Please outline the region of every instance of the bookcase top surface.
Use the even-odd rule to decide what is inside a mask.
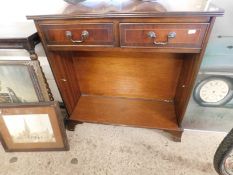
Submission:
[[[144,17],[183,16],[220,16],[224,14],[224,10],[218,7],[211,3],[211,0],[156,0],[80,0],[65,0],[70,2],[68,3],[63,1],[61,6],[61,3],[55,4],[49,3],[49,8],[37,10],[35,9],[32,14],[28,14],[27,19],[35,19],[58,18],[81,18],[113,17]]]

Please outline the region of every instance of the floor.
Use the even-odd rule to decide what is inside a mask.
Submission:
[[[195,129],[212,131],[216,131],[229,132],[232,128],[232,123],[233,109],[232,111],[233,105],[233,99],[228,103],[229,105],[228,107],[224,106],[220,107],[203,107],[197,104],[193,98],[194,97],[190,98],[188,107],[185,114],[184,120],[182,121],[182,125],[184,128]]]
[[[126,127],[105,125],[88,124],[77,125],[75,132],[67,132],[70,145],[70,151],[66,152],[19,153],[5,153],[0,144],[0,174],[3,175],[75,175],[216,175],[212,165],[212,161],[215,150],[225,135],[225,133],[190,131],[185,131],[181,143],[171,141],[168,134],[157,130]]]

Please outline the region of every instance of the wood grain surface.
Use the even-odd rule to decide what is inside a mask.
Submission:
[[[168,130],[180,130],[177,125],[177,122],[175,113],[174,104],[172,103],[159,102],[154,100],[129,99],[123,98],[116,98],[97,96],[81,96],[79,102],[74,111],[70,119],[79,121],[99,123],[112,124],[126,125],[142,127],[151,128],[158,128]]]
[[[182,48],[186,47],[193,48],[201,48],[202,43],[208,26],[208,23],[204,24],[204,23],[201,24],[197,23],[193,24],[175,23],[177,24],[169,23],[146,23],[148,24],[142,23],[121,23],[120,26],[120,36],[121,46],[126,47],[150,47],[159,48],[157,47],[164,48]],[[167,37],[170,32],[175,32],[176,34],[175,38],[169,40],[168,44],[164,45],[156,45],[153,43],[154,41],[159,42],[167,42]],[[154,32],[156,34],[156,38],[149,38],[147,34],[150,32]]]
[[[207,1],[184,1],[184,7],[172,1],[137,1],[133,0],[113,2],[109,0],[86,3],[77,3],[66,6],[63,11],[49,15],[39,15],[29,16],[28,19],[34,19],[59,88],[68,110],[71,116],[69,121],[78,121],[126,125],[170,130],[174,136],[180,138],[182,133],[182,122],[192,90],[216,16],[222,16],[225,11],[210,4],[206,9]],[[72,44],[64,35],[65,30],[71,30],[74,35],[74,39],[79,39],[82,30],[90,30],[90,38],[82,45]],[[165,45],[155,45],[153,39],[146,37],[149,31],[157,32],[156,42],[166,42],[168,32],[176,32],[176,37],[172,39]]]
[[[73,59],[76,75],[78,78],[80,89],[82,94],[87,94],[109,96],[111,96],[141,98],[164,100],[173,100],[175,95],[176,87],[180,72],[183,60],[181,54],[141,53],[128,53],[106,52],[79,52]]]

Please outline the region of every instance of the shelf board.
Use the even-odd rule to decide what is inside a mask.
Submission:
[[[150,128],[154,128],[168,130],[181,130],[178,126],[173,103],[163,102],[152,100],[134,99],[114,97],[109,97],[85,95],[80,97],[79,101],[74,110],[70,118],[70,120],[86,122],[108,124],[125,125],[141,127]]]

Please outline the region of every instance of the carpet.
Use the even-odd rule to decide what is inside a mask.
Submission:
[[[62,152],[41,152],[19,153],[6,153],[0,144],[0,175],[216,175],[212,163],[214,154],[219,144],[226,134],[224,133],[193,131],[188,130],[184,132],[181,143],[173,142],[170,138],[169,134],[159,130],[117,126],[84,123],[77,126],[74,132],[67,131],[68,138],[70,146],[70,151]]]

